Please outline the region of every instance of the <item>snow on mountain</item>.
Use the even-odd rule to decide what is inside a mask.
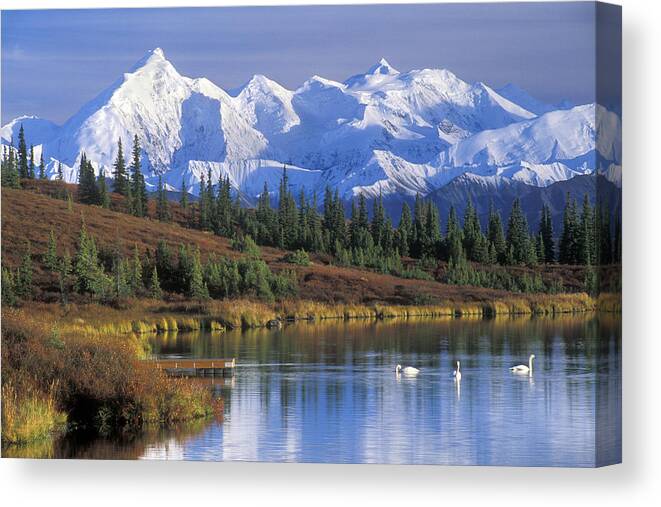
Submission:
[[[198,193],[200,181],[203,175],[206,182],[210,171],[212,184],[216,186],[221,179],[229,178],[231,186],[250,200],[254,202],[264,190],[264,184],[266,183],[270,194],[277,195],[285,167],[291,189],[295,190],[296,196],[301,189],[305,190],[307,196],[312,196],[318,184],[323,171],[305,169],[294,166],[286,166],[280,162],[269,160],[241,160],[222,162],[216,162],[191,160],[185,170],[178,175],[172,174],[166,176],[166,183],[173,188],[180,189],[182,178],[188,191]]]
[[[49,177],[54,178],[61,160],[66,181],[76,181],[80,154],[83,150],[99,172],[111,177],[118,141],[121,137],[128,161],[133,135],[138,134],[142,148],[143,169],[151,186],[162,175],[167,188],[179,190],[183,182],[190,191],[197,192],[201,175],[211,169],[213,182],[228,176],[235,190],[253,200],[262,192],[265,181],[274,196],[286,161],[292,190],[321,195],[326,184],[337,189],[346,200],[364,192],[369,197],[392,194],[408,196],[433,192],[460,176],[476,184],[503,184],[506,180],[540,187],[597,170],[617,181],[621,154],[621,125],[619,117],[601,107],[586,105],[563,110],[541,103],[513,84],[496,91],[484,83],[467,83],[446,69],[425,69],[400,72],[383,58],[365,72],[339,82],[315,75],[293,91],[261,75],[254,75],[245,85],[229,93],[204,78],[193,79],[181,76],[159,48],[145,54],[128,72],[84,106],[61,127],[36,117],[20,117],[2,128],[3,143],[16,136],[21,123],[25,127],[27,142],[43,149]]]
[[[364,74],[355,75],[347,79],[344,83],[349,89],[356,90],[375,90],[389,81],[395,76],[399,75],[399,71],[390,65],[384,57],[378,63],[374,65]]]
[[[618,161],[622,134],[617,115],[609,112],[600,106],[584,105],[564,111],[554,111],[532,120],[518,122],[500,129],[482,131],[457,143],[439,157],[439,162],[443,165],[458,167],[463,166],[471,169],[478,167],[505,167],[518,164],[523,161],[532,164],[548,164],[555,161],[572,161],[595,151],[608,160]],[[605,125],[604,131],[597,143],[596,134],[601,125]]]
[[[1,132],[2,143],[9,145],[13,140],[14,146],[18,146],[18,137],[21,125],[23,126],[26,139],[28,143],[35,145],[40,145],[50,140],[57,135],[60,127],[48,120],[40,118],[36,116],[22,116],[13,120],[6,125],[2,127]]]
[[[184,163],[193,158],[221,161],[227,158],[257,158],[267,151],[267,143],[263,135],[252,128],[249,124],[234,108],[232,97],[206,79],[192,79],[181,76],[158,48],[146,55],[126,74],[85,106],[64,124],[57,138],[46,144],[46,152],[55,154],[67,164],[75,164],[82,150],[99,167],[111,167],[116,156],[117,140],[121,138],[127,152],[134,133],[139,136],[146,158],[145,169],[162,172],[179,163]]]
[[[237,108],[251,124],[255,128],[269,138],[275,135],[288,132],[293,127],[300,124],[300,119],[292,106],[293,93],[275,82],[262,75],[256,75],[236,93]]]

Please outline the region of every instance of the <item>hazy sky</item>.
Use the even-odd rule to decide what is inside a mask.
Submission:
[[[218,8],[2,11],[2,124],[20,114],[35,114],[61,123],[131,67],[147,50],[160,46],[179,72],[190,77],[204,76],[226,89],[244,84],[253,74],[262,73],[292,89],[314,74],[340,81],[366,70],[383,56],[398,70],[443,66],[467,81],[483,81],[497,88],[512,81],[544,101],[557,102],[565,98],[577,103],[594,101],[595,63],[594,3],[521,4],[468,4]]]

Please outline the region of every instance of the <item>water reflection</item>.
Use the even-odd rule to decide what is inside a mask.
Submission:
[[[257,330],[210,335],[206,333],[165,335],[154,338],[152,349],[165,357],[237,357],[236,378],[213,386],[225,397],[225,421],[208,423],[188,433],[151,434],[138,444],[130,443],[130,455],[159,459],[229,460],[367,463],[413,463],[589,466],[619,459],[621,439],[620,396],[620,320],[586,315],[555,318],[502,318],[490,320],[360,321],[291,325],[278,330]],[[508,367],[526,360],[531,352],[536,355],[534,375],[511,375]],[[417,377],[394,374],[396,363],[422,369]],[[461,360],[462,381],[456,382],[452,374],[457,360]]]

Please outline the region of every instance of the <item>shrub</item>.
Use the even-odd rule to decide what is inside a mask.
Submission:
[[[299,249],[289,253],[284,257],[284,261],[288,263],[304,266],[310,266],[310,259],[308,253],[303,249]]]

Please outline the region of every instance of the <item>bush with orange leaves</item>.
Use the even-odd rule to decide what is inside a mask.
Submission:
[[[83,336],[79,334],[61,334],[52,322],[21,309],[7,309],[2,310],[2,385],[11,387],[13,393],[17,393],[15,404],[17,408],[30,400],[21,398],[20,392],[31,393],[31,399],[42,397],[51,401],[57,410],[66,414],[70,424],[95,428],[105,433],[125,428],[138,428],[147,423],[168,423],[207,416],[219,410],[219,402],[214,401],[208,390],[180,379],[169,378],[138,359],[142,345],[137,337],[124,335],[110,336]]]

